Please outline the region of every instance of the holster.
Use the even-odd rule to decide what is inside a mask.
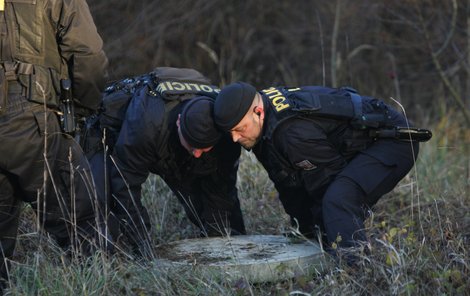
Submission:
[[[429,141],[432,137],[432,133],[430,130],[418,128],[398,127],[393,127],[391,128],[377,129],[373,130],[369,130],[370,137],[377,138],[389,138],[396,139],[402,141],[410,141],[425,142]]]

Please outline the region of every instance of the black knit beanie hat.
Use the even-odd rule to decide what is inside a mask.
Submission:
[[[240,122],[247,113],[252,103],[256,93],[256,89],[252,85],[242,82],[235,82],[224,87],[218,95],[214,105],[214,119],[219,128],[225,131],[229,131]]]
[[[194,148],[201,149],[207,148],[215,145],[221,137],[221,132],[216,127],[213,117],[213,112],[214,100],[208,97],[198,97],[191,99],[184,107],[180,119],[180,129],[183,137],[190,146]]]

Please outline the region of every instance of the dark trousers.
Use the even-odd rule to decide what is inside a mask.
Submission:
[[[111,171],[113,166],[112,161],[108,155],[105,159],[104,150],[101,149],[101,139],[99,135],[88,136],[88,141],[93,140],[95,141],[95,148],[99,150],[88,151],[87,155],[90,165],[97,192],[98,200],[98,217],[102,225],[105,232],[114,241],[116,241],[120,235],[119,217],[117,217],[115,212],[116,204],[112,196],[112,189],[110,179]],[[140,240],[144,241],[148,238],[147,229],[150,228],[150,223],[146,209],[140,208],[146,213],[142,216],[146,219],[135,217],[135,222],[129,224],[133,225],[130,232],[141,238]],[[133,217],[128,217],[124,220],[134,221]],[[129,212],[135,213],[130,208]]]
[[[8,95],[6,110],[0,116],[0,253],[1,275],[4,279],[6,275],[5,258],[10,257],[13,253],[15,245],[22,202],[28,202],[37,213],[40,223],[39,227],[53,235],[61,246],[66,247],[72,246],[81,247],[90,239],[99,239],[95,232],[96,226],[94,212],[94,189],[87,162],[78,144],[70,137],[62,134],[57,115],[52,111],[41,105],[27,101],[21,94],[21,89],[12,88]]]
[[[334,180],[328,187],[322,201],[323,224],[330,244],[336,242],[338,246],[344,248],[357,246],[357,242],[367,242],[364,227],[364,221],[370,208],[385,194],[393,190],[400,180],[404,178],[412,168],[419,149],[418,143],[411,143],[388,140],[389,141],[379,141],[352,159],[346,167]]]

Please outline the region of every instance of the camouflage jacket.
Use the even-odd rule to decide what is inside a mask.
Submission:
[[[105,71],[107,64],[107,58],[102,49],[103,43],[98,33],[85,0],[5,0],[5,10],[0,13],[0,34],[1,38],[0,57],[2,67],[6,70],[8,64],[14,66],[15,78],[6,77],[10,80],[16,79],[27,89],[26,94],[30,100],[41,103],[45,102],[52,107],[57,106],[60,92],[59,81],[64,78],[71,78],[74,97],[78,106],[93,111],[98,109],[105,80]]]

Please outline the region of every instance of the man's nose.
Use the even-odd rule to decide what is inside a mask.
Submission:
[[[233,132],[231,134],[233,142],[236,142],[234,143],[238,142],[238,141],[241,137],[239,133]]]
[[[192,153],[195,158],[197,158],[201,157],[201,155],[205,152],[201,149],[194,149]]]

